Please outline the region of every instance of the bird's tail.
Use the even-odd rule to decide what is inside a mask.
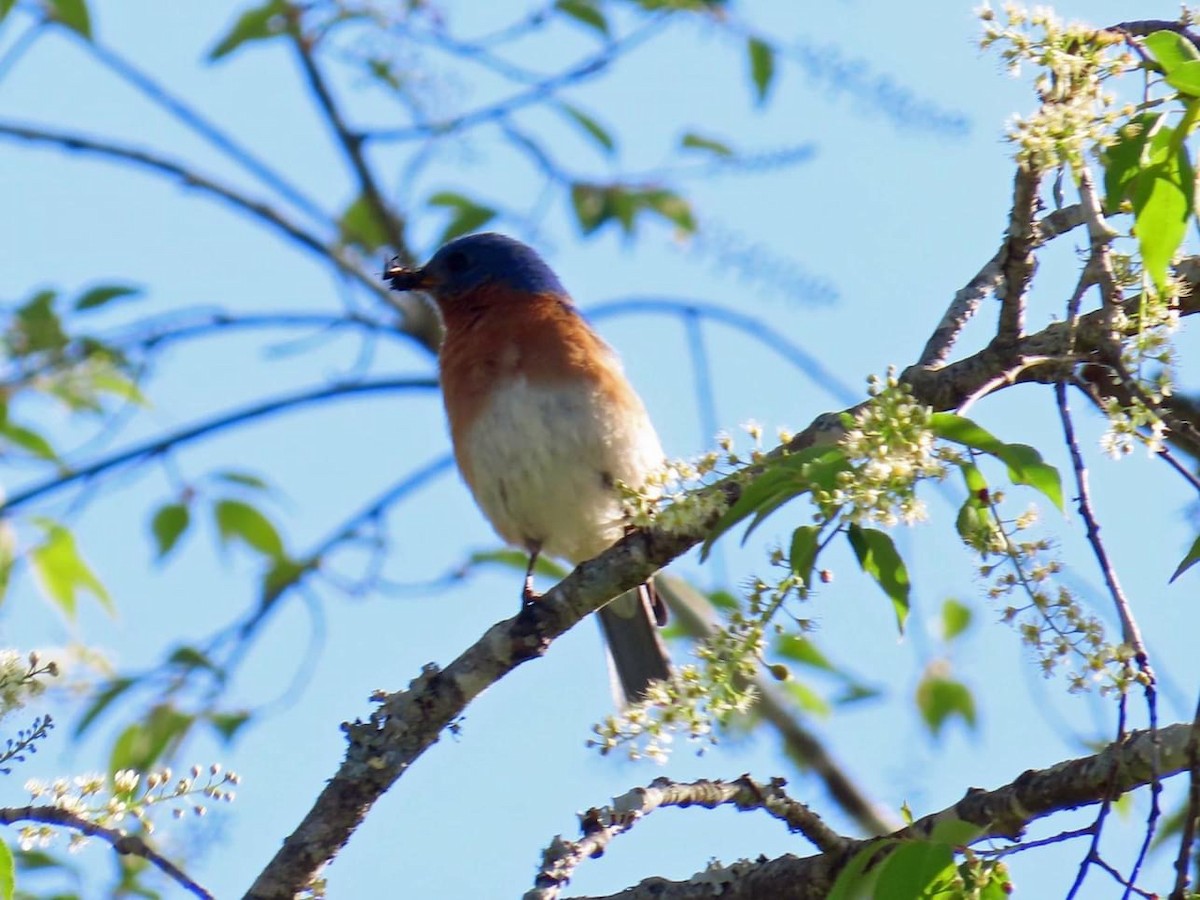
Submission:
[[[656,599],[651,585],[645,584],[614,599],[599,611],[600,622],[608,647],[613,676],[613,686],[618,705],[626,705],[639,700],[651,681],[667,679],[670,674],[669,657],[658,631],[658,623],[662,621],[661,601]]]

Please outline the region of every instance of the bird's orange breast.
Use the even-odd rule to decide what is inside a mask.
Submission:
[[[614,353],[568,302],[554,295],[517,295],[499,288],[483,288],[441,306],[446,331],[439,358],[443,395],[459,467],[468,483],[473,484],[471,461],[463,456],[466,435],[496,390],[520,377],[532,386],[554,386],[567,381],[591,385],[619,404],[638,403],[621,372]]]

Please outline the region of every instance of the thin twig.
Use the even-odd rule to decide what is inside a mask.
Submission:
[[[562,88],[582,82],[607,70],[619,55],[648,40],[666,21],[666,16],[655,16],[649,21],[620,38],[607,43],[602,51],[587,58],[578,64],[531,87],[492,104],[437,122],[427,122],[399,128],[369,130],[362,134],[363,139],[384,142],[410,141],[452,134],[461,135],[464,131],[478,125],[504,119],[513,113],[534,104],[545,101]]]
[[[124,855],[134,855],[145,859],[196,897],[213,900],[213,895],[189,876],[175,864],[148,845],[142,837],[99,825],[60,807],[48,805],[0,808],[0,824],[11,825],[26,822],[35,822],[74,829],[90,837],[96,837],[110,844],[117,853]]]
[[[305,390],[222,414],[187,427],[136,445],[60,475],[16,491],[0,505],[0,515],[9,513],[43,496],[60,490],[82,479],[89,479],[130,463],[153,457],[203,437],[210,436],[237,425],[282,411],[351,395],[410,390],[437,390],[437,379],[422,377],[392,377]]]
[[[403,304],[393,292],[388,291],[378,276],[366,272],[342,250],[326,243],[264,202],[247,197],[238,191],[200,174],[184,164],[141,149],[80,134],[26,125],[8,121],[0,121],[0,136],[7,136],[33,143],[49,144],[74,152],[83,152],[136,165],[180,180],[187,186],[219,198],[283,234],[295,243],[334,265],[337,270],[404,315],[406,322],[415,316],[412,308]],[[429,339],[423,333],[413,333],[417,339],[427,343]]]
[[[1065,384],[1060,382],[1055,385],[1055,394],[1066,441],[1074,470],[1078,492],[1077,504],[1080,514],[1084,521],[1088,539],[1098,563],[1111,596],[1122,628],[1122,639],[1133,650],[1140,669],[1146,677],[1148,690],[1153,690],[1154,681],[1143,639],[1127,598],[1120,584],[1106,549],[1100,537],[1100,529],[1093,512],[1088,484],[1088,473],[1076,437],[1067,400]]]
[[[71,29],[63,27],[58,30],[77,39],[79,44],[100,63],[230,159],[320,225],[328,227],[332,224],[329,214],[314,200],[285,178],[282,174],[241,144],[194,108],[172,93],[163,85],[116,51],[92,36],[86,39]]]
[[[1164,460],[1196,490],[1200,493],[1200,478],[1194,473],[1180,462],[1167,447],[1163,446],[1156,449],[1156,455]]]
[[[758,318],[717,305],[668,297],[647,296],[614,300],[586,308],[585,312],[589,319],[597,321],[610,317],[634,314],[665,314],[681,318],[696,317],[726,325],[752,337],[781,356],[828,392],[839,402],[849,405],[857,401],[859,393],[838,377],[816,357]]]
[[[1186,900],[1190,878],[1191,862],[1197,834],[1197,819],[1200,815],[1200,699],[1198,699],[1187,749],[1188,760],[1189,786],[1186,806],[1180,836],[1179,850],[1174,864],[1176,872],[1176,876],[1170,900]]]
[[[1019,173],[1014,185],[1014,199],[1004,243],[997,252],[955,296],[927,342],[917,362],[918,366],[935,366],[945,361],[966,324],[976,313],[985,297],[1004,285],[1005,265],[1012,251],[1011,247],[1014,236],[1023,231],[1014,225],[1020,215],[1027,215],[1026,223],[1031,220],[1036,203],[1036,183],[1031,194]],[[1081,208],[1073,205],[1054,212],[1037,221],[1028,237],[1031,242],[1030,250],[1082,224]]]
[[[1146,697],[1152,737],[1157,736],[1157,692],[1156,679],[1137,623],[1100,535],[1100,529],[1091,503],[1087,470],[1077,441],[1068,403],[1065,383],[1061,381],[1055,383],[1055,395],[1066,442],[1072,462],[1078,491],[1077,503],[1080,514],[1084,521],[1087,538],[1099,565],[1122,627],[1122,639],[1132,650]],[[1162,788],[1156,756],[1152,770],[1151,791],[1151,806],[1144,839],[1130,875],[1126,896],[1136,882],[1140,868],[1148,854],[1160,811],[1159,798]],[[1122,716],[1123,720],[1125,694],[1122,692]]]
[[[301,32],[298,11],[293,10],[289,35],[307,81],[357,180],[361,194],[374,218],[381,227],[391,249],[407,267],[417,263],[404,237],[404,222],[393,211],[384,200],[373,173],[367,164],[363,151],[363,136],[349,128],[315,59],[313,39]]]

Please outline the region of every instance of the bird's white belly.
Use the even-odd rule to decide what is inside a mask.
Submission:
[[[512,544],[528,547],[537,542],[547,554],[578,562],[599,554],[622,535],[624,515],[614,481],[640,486],[648,473],[663,464],[662,448],[642,405],[635,399],[632,407],[617,407],[597,390],[585,387],[563,389],[531,385],[520,376],[497,388],[465,435],[476,501],[501,537]]]

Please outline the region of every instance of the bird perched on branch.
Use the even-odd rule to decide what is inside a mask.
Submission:
[[[525,603],[535,602],[531,575],[541,552],[576,564],[599,555],[624,534],[627,520],[617,483],[639,488],[664,461],[660,443],[642,402],[624,376],[616,354],[586,323],[552,270],[531,247],[504,235],[483,232],[446,243],[422,268],[391,267],[384,275],[396,291],[425,291],[435,299],[446,329],[439,356],[442,390],[458,467],[480,508],[503,540],[528,551],[530,557],[522,596]],[[614,600],[598,611],[617,681],[626,702],[638,699],[650,681],[669,677],[669,663],[655,624],[664,622],[663,608],[649,583]]]

